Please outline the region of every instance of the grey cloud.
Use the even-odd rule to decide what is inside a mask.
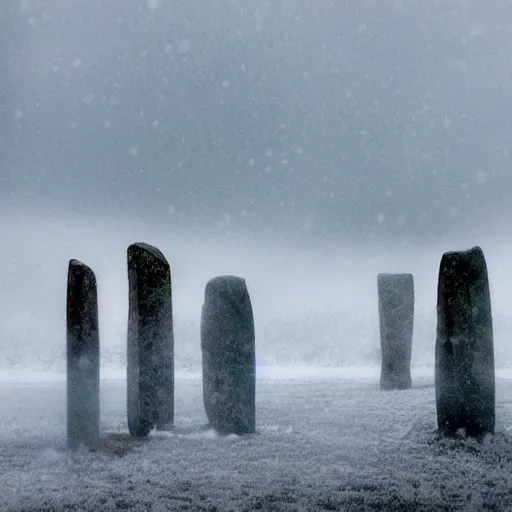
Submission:
[[[199,227],[213,225],[333,236],[354,234],[394,237],[436,237],[510,216],[510,93],[512,82],[509,61],[512,49],[510,8],[504,0],[484,5],[476,1],[379,1],[343,2],[327,1],[241,2],[218,0],[211,2],[137,2],[26,0],[9,4],[3,44],[7,80],[2,84],[5,142],[2,152],[2,193],[20,204],[88,210],[125,216],[129,212]]]

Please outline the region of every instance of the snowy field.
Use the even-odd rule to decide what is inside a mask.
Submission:
[[[6,373],[0,386],[1,461],[0,484],[0,511],[128,510],[139,511],[185,510],[209,511],[376,510],[408,511],[423,510],[512,510],[512,382],[506,373],[497,380],[497,434],[479,443],[472,440],[439,440],[436,433],[433,379],[428,370],[416,368],[412,390],[386,393],[378,389],[378,370],[369,368],[354,370],[331,369],[275,370],[260,369],[257,390],[257,435],[219,437],[205,428],[200,375],[179,374],[176,384],[176,419],[174,432],[154,433],[144,442],[128,442],[125,408],[125,382],[114,375],[102,380],[102,432],[106,445],[98,453],[69,453],[65,446],[65,387],[61,376],[48,375],[37,384],[37,376],[21,376],[28,383],[10,382]]]

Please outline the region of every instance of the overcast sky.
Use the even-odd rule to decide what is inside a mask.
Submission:
[[[1,128],[0,173],[2,198],[22,208],[71,209],[123,216],[132,214],[165,222],[199,228],[261,230],[298,235],[437,238],[473,226],[504,224],[511,218],[512,66],[512,6],[508,0],[429,0],[350,0],[210,0],[206,1],[137,0],[5,0],[1,17]]]

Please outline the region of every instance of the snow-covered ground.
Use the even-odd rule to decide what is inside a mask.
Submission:
[[[199,374],[179,374],[176,383],[176,419],[174,432],[154,433],[144,442],[130,443],[126,437],[125,382],[114,373],[103,376],[101,392],[102,415],[100,428],[107,444],[103,451],[71,453],[66,450],[65,409],[65,388],[62,376],[23,377],[29,383],[9,382],[6,375],[0,387],[0,511],[120,510],[147,511],[180,510],[216,511],[367,510],[512,510],[512,381],[505,375],[497,379],[497,433],[480,443],[469,439],[437,439],[433,379],[428,369],[415,369],[412,390],[396,392],[379,391],[376,367],[353,370],[277,369],[260,369],[257,390],[257,435],[220,437],[206,429]]]

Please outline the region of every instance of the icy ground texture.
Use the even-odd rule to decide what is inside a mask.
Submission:
[[[508,510],[512,501],[512,380],[499,378],[497,384],[497,435],[486,438],[481,444],[472,440],[439,440],[435,433],[435,405],[432,378],[413,373],[413,389],[399,392],[380,392],[375,372],[359,372],[358,378],[348,379],[345,371],[294,373],[290,370],[285,374],[268,372],[267,378],[259,378],[257,388],[257,435],[245,437],[219,437],[206,429],[201,394],[201,381],[198,376],[178,377],[176,385],[176,429],[169,433],[156,433],[124,455],[108,453],[68,453],[65,448],[65,389],[62,381],[27,384],[3,382],[0,386],[0,511],[122,510],[143,511],[186,510],[208,511],[375,510],[409,511],[422,510]],[[102,383],[102,434],[126,432],[124,381],[109,380]]]

